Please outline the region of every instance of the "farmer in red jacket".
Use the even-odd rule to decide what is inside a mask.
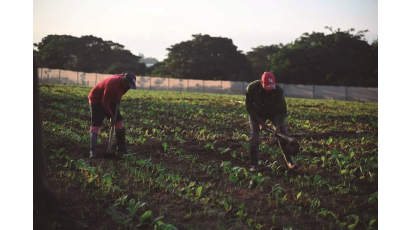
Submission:
[[[115,75],[105,79],[96,85],[91,91],[88,97],[90,106],[91,116],[91,120],[90,137],[91,141],[90,148],[90,158],[96,158],[101,156],[97,154],[97,139],[99,130],[105,117],[109,118],[111,123],[114,127],[117,144],[117,151],[121,153],[130,153],[126,147],[125,140],[125,129],[119,107],[115,116],[116,105],[119,105],[121,98],[129,89],[136,89],[136,75],[128,71],[127,73]]]

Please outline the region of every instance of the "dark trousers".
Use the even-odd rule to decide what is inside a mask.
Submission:
[[[286,115],[284,114],[279,114],[281,115],[277,115],[270,118],[259,117],[260,121],[264,123],[267,121],[265,120],[270,120],[275,127],[276,130],[280,133],[287,135],[289,135],[285,125],[286,125]],[[261,138],[259,132],[260,132],[259,123],[249,118],[249,120],[251,131],[250,140],[249,142],[250,146],[258,146],[261,142]]]
[[[108,114],[104,109],[101,103],[93,103],[95,104],[90,104],[91,120],[91,126],[96,126],[100,127],[102,125],[104,118],[106,118],[110,119],[109,115]],[[122,115],[121,117],[120,109],[118,107],[116,117],[116,122],[122,121],[123,119]],[[110,103],[110,107],[113,114],[115,115],[115,111],[117,103],[115,101],[114,103]]]

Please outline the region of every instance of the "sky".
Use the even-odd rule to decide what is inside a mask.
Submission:
[[[261,45],[266,46],[282,43],[286,44],[293,41],[304,33],[321,32],[327,34],[331,32],[325,26],[344,31],[354,27],[356,33],[361,30],[369,30],[365,35],[366,40],[371,42],[378,38],[378,1],[368,0],[245,0],[233,1],[209,0],[205,1],[183,0],[89,0],[71,0],[67,1],[45,0],[33,0],[33,43],[39,43],[45,37],[52,34],[61,35],[69,35],[77,37],[92,35],[106,41],[110,40],[123,45],[135,55],[142,54],[146,57],[151,57],[161,61],[166,58],[168,53],[166,49],[181,42],[191,40],[194,34],[207,34],[213,37],[223,37],[230,38],[238,49],[245,53]]]

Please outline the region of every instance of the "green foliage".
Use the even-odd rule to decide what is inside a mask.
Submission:
[[[346,86],[378,87],[378,77],[377,73],[378,63],[377,43],[371,45],[362,39],[366,31],[360,31],[356,34],[350,34],[355,30],[340,31],[340,29],[334,31],[329,27],[325,27],[332,32],[327,35],[320,33],[312,32],[312,34],[305,33],[299,38],[275,52],[271,56],[271,64],[269,69],[275,74],[279,82],[287,84],[304,84],[323,85]]]
[[[162,67],[165,74],[169,73],[170,77],[184,79],[220,80],[243,81],[248,81],[252,80],[252,65],[244,54],[240,51],[239,51],[230,38],[214,37],[207,35],[196,34],[198,35],[192,35],[194,39],[176,44],[166,49],[169,51],[168,56],[164,61],[165,65]]]
[[[256,80],[260,79],[263,73],[270,70],[271,56],[278,52],[281,48],[282,44],[278,45],[263,46],[259,46],[255,48],[252,48],[252,51],[248,52],[246,55],[249,60],[252,64],[253,68],[253,79]]]
[[[32,50],[40,68],[45,68],[69,70],[83,72],[91,72],[115,74],[130,71],[138,75],[145,75],[185,79],[218,80],[243,81],[248,82],[259,79],[265,71],[273,72],[277,78],[277,83],[367,87],[378,87],[378,40],[374,41],[370,44],[363,39],[366,30],[352,34],[354,28],[346,31],[334,30],[330,27],[324,27],[330,30],[330,34],[319,33],[315,32],[303,34],[293,42],[285,45],[281,44],[277,45],[257,46],[245,55],[234,44],[232,39],[199,34],[192,35],[193,39],[174,44],[167,48],[168,56],[163,62],[159,62],[152,58],[146,58],[140,53],[138,57],[125,49],[123,45],[109,41],[105,41],[92,35],[77,37],[66,35],[48,35],[39,43],[33,45],[39,50]],[[147,68],[143,61],[154,65]]]
[[[129,50],[125,50],[123,45],[109,41],[105,41],[100,38],[92,36],[93,35],[77,37],[65,35],[48,35],[39,43],[34,45],[39,50],[35,52],[39,67],[45,68],[77,71],[86,72],[109,73],[113,74],[122,73],[126,71],[130,71],[136,74],[145,74],[147,70],[146,64],[140,62],[140,57],[132,54]]]
[[[271,228],[304,228],[305,220],[309,220],[319,229],[377,229],[378,181],[378,104],[338,101],[310,100],[289,98],[288,130],[298,138],[300,143],[300,154],[293,159],[302,166],[295,171],[287,169],[273,135],[261,133],[262,142],[259,161],[260,173],[248,172],[249,161],[249,127],[244,106],[238,106],[238,101],[243,101],[243,96],[214,95],[178,92],[161,92],[142,90],[132,91],[122,102],[122,111],[126,124],[131,148],[139,150],[139,154],[126,154],[119,160],[82,158],[89,153],[89,105],[84,99],[91,88],[43,84],[41,88],[44,133],[48,167],[53,184],[64,184],[64,189],[77,188],[78,195],[87,196],[88,200],[103,201],[97,204],[100,209],[98,213],[81,208],[70,213],[79,218],[107,215],[120,224],[115,229],[134,229],[140,226],[150,229],[176,229],[172,224],[164,223],[170,221],[177,226],[185,226],[190,220],[197,223],[204,218],[216,217],[215,223],[221,220],[230,219],[225,224],[230,226],[214,226],[207,229]],[[99,134],[99,148],[107,144],[109,129],[104,122]],[[174,204],[184,204],[184,215],[170,217],[178,207]],[[80,189],[69,185],[80,185]],[[260,212],[265,212],[262,219]],[[163,205],[167,208],[158,208]]]

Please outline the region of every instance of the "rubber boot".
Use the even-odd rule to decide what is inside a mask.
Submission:
[[[258,160],[259,146],[250,146],[250,153],[251,165],[250,172],[254,172],[258,170]]]
[[[291,155],[283,154],[285,158],[285,159],[288,169],[296,169],[300,167],[294,162],[292,157]]]
[[[97,140],[98,134],[96,133],[91,132],[90,135],[90,158],[98,158],[101,156],[97,155]]]
[[[125,141],[125,128],[121,128],[123,129],[116,129],[115,132],[117,144],[117,152],[125,154],[134,154],[129,150],[127,149]]]

